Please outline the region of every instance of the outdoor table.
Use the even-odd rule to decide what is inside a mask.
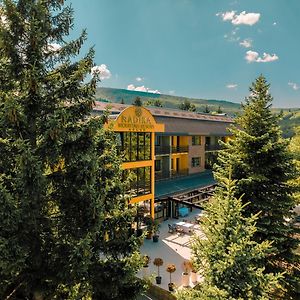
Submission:
[[[195,224],[184,222],[177,222],[176,225],[182,228],[184,232],[189,232],[193,229],[194,225]]]

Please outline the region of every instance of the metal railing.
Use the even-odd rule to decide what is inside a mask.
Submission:
[[[188,169],[183,169],[181,170],[177,170],[179,171],[173,170],[171,172],[171,177],[173,178],[177,177],[186,176],[188,175]]]
[[[172,149],[172,153],[177,153],[188,152],[189,148],[188,146],[173,146]]]
[[[205,151],[217,151],[222,149],[222,146],[217,144],[212,144],[214,145],[209,144],[205,144]]]
[[[171,147],[169,146],[155,146],[155,155],[164,154],[170,154]]]

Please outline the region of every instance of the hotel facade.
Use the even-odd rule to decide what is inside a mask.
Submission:
[[[120,152],[123,158],[124,177],[129,179],[129,192],[131,196],[130,204],[137,204],[143,213],[157,219],[163,219],[178,215],[179,205],[175,205],[164,199],[157,199],[155,191],[155,183],[172,184],[172,178],[185,178],[194,174],[200,174],[211,167],[216,153],[220,148],[219,140],[226,142],[229,137],[228,127],[233,123],[233,119],[223,115],[200,114],[192,112],[171,109],[155,108],[147,108],[114,103],[96,102],[93,112],[94,115],[101,114],[108,110],[110,117],[110,125],[117,135]]]

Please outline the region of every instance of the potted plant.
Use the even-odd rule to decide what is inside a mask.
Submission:
[[[161,277],[159,271],[160,266],[164,265],[163,264],[163,259],[161,258],[155,258],[153,262],[154,265],[157,266],[158,270],[158,276],[156,276],[156,282],[157,284],[161,284]]]
[[[154,222],[151,216],[149,215],[147,215],[146,217],[145,215],[144,222],[147,227],[147,230],[146,239],[151,239],[153,234],[153,222]]]
[[[153,242],[158,242],[159,236],[159,232],[158,227],[159,229],[159,225],[158,221],[154,221],[153,224]]]
[[[188,260],[184,260],[182,264],[183,271],[182,276],[182,284],[184,287],[188,287],[189,285],[190,275],[189,273],[191,269],[191,262]]]
[[[171,274],[174,273],[176,270],[176,266],[173,264],[168,264],[166,270],[169,274],[170,272],[170,281],[168,285],[169,291],[174,291],[174,286],[175,286],[173,282],[172,283]]]
[[[191,264],[191,281],[194,283],[196,283],[198,280],[197,270],[196,269],[192,261]]]
[[[149,256],[148,255],[144,255],[143,258],[143,275],[144,277],[148,276],[148,270],[149,264],[151,260]]]

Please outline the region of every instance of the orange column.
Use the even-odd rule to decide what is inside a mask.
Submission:
[[[151,158],[152,162],[151,173],[151,190],[152,196],[150,201],[151,201],[151,216],[154,220],[154,204],[155,186],[155,167],[154,169],[155,161],[155,134],[153,131],[151,134]]]

